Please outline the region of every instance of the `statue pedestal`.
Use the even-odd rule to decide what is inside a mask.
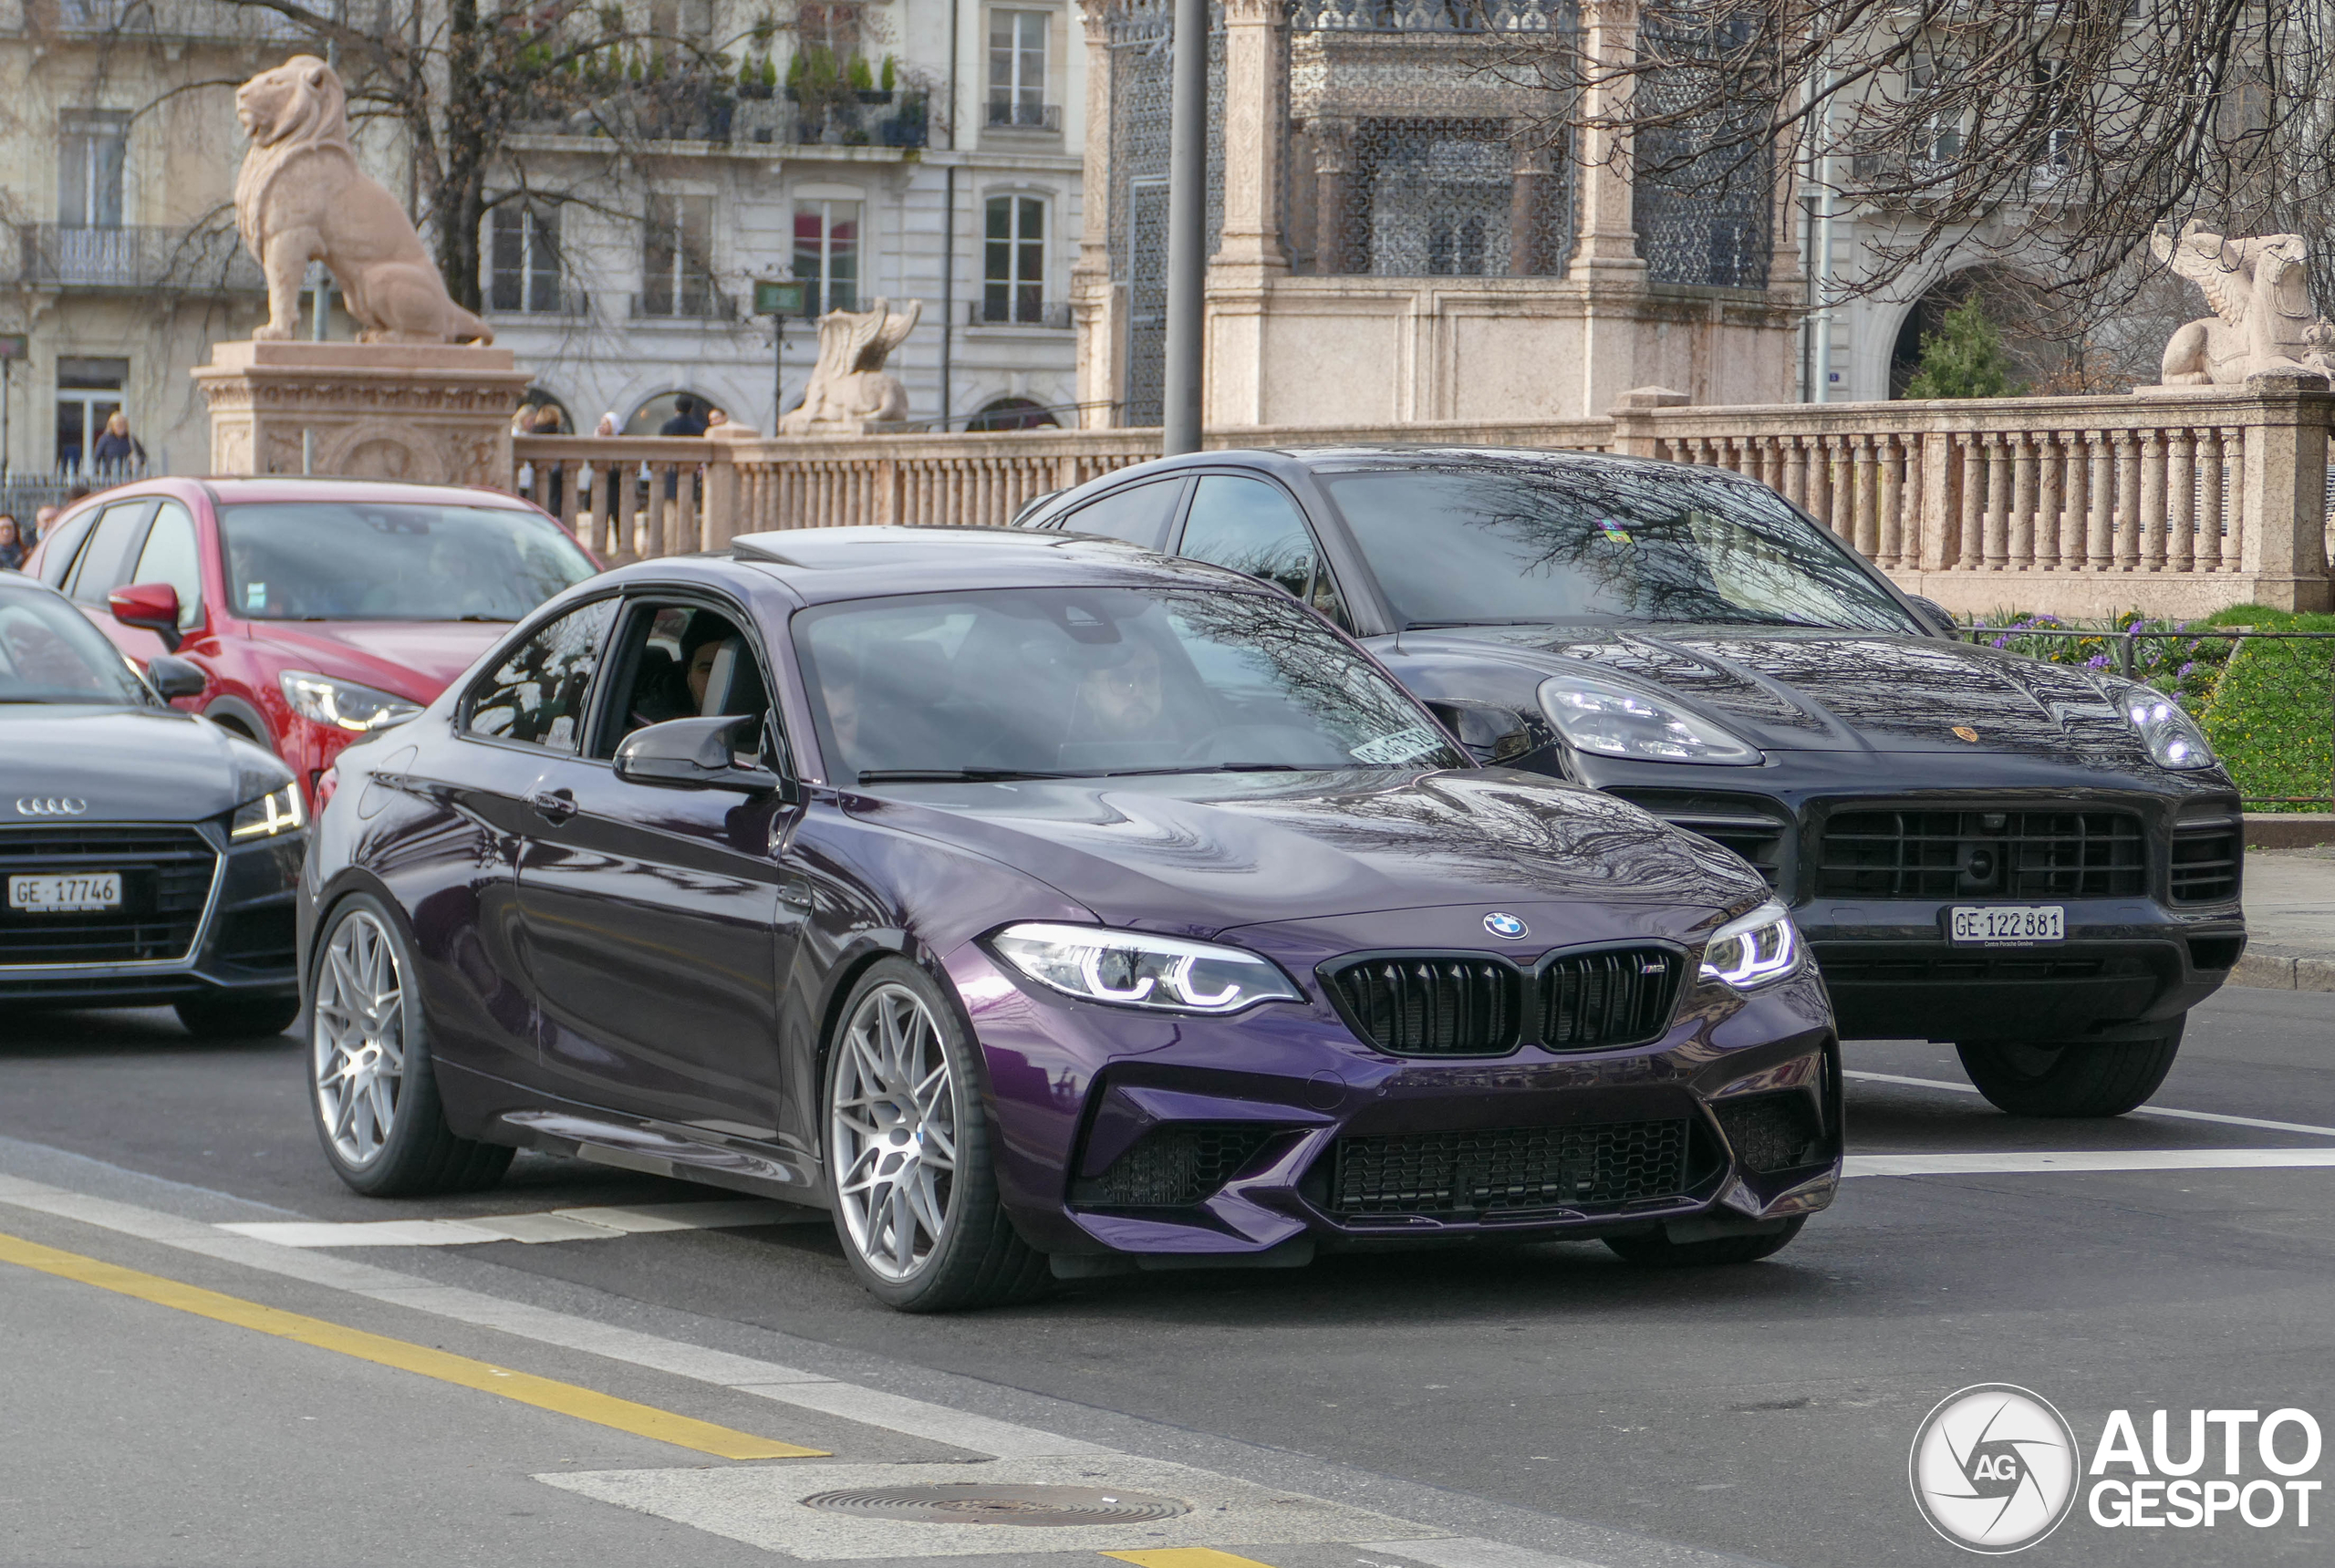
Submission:
[[[512,350],[487,347],[295,341],[214,342],[211,363],[192,370],[209,411],[212,427],[210,471],[217,474],[303,473],[428,483],[480,484],[507,490],[513,480],[510,420],[532,378],[515,367]]]

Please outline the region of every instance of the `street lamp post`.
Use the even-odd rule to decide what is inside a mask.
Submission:
[[[1175,0],[1172,53],[1168,244],[1163,388],[1163,452],[1167,455],[1195,452],[1200,448],[1206,238],[1208,0]]]
[[[803,281],[759,279],[753,285],[753,313],[771,317],[773,337],[773,412],[769,432],[775,436],[783,407],[783,348],[784,321],[803,313],[806,286]]]

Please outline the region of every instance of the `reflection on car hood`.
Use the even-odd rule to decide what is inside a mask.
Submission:
[[[1411,775],[1354,773],[1221,774],[912,787],[860,799],[854,810],[894,827],[970,847],[1046,882],[1114,924],[1203,936],[1240,925],[1391,909],[1559,900],[1737,909],[1766,897],[1766,885],[1732,857],[1614,798],[1506,769]]]
[[[1406,658],[1490,651],[1556,673],[1576,659],[1674,692],[1764,751],[1970,752],[1972,748],[2062,756],[2077,751],[2105,763],[2147,763],[2135,733],[2082,671],[1987,648],[1936,639],[1882,634],[1718,628],[1645,629],[1499,627],[1402,636]],[[1955,732],[1975,731],[1976,742]]]
[[[288,665],[369,685],[423,704],[430,702],[512,627],[505,622],[262,622],[250,623],[254,639],[275,646]]]
[[[291,774],[272,754],[202,719],[173,711],[88,706],[0,704],[0,828],[25,826],[56,826],[108,822],[196,822],[223,814],[290,781]],[[81,800],[87,808],[78,815],[50,817],[21,811],[17,801],[57,797]]]

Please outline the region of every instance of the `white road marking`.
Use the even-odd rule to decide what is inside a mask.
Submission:
[[[539,1212],[451,1219],[412,1219],[361,1222],[283,1221],[222,1223],[217,1229],[281,1246],[297,1248],[426,1247],[468,1245],[506,1241],[536,1243],[616,1239],[628,1234],[688,1230],[828,1222],[824,1211],[776,1201],[747,1199],[620,1207],[573,1208]]]
[[[1454,1537],[1415,1541],[1394,1541],[1359,1543],[1360,1550],[1380,1552],[1429,1564],[1433,1568],[1600,1568],[1577,1559],[1557,1556],[1499,1542],[1477,1538]]]
[[[2173,1118],[2315,1136],[2335,1137],[2335,1127],[2292,1123],[2223,1114],[2144,1105],[2128,1115]],[[1861,1070],[1843,1070],[1843,1077],[1977,1096],[1981,1091],[1967,1084]]]
[[[1001,1461],[975,1465],[914,1463],[867,1465],[790,1462],[793,1467],[683,1467],[537,1475],[544,1483],[792,1557],[814,1562],[1136,1550],[1196,1546],[1230,1549],[1276,1544],[1384,1542],[1389,1551],[1408,1552],[1407,1536],[1431,1537],[1435,1532],[1385,1514],[1268,1488],[1179,1464],[1112,1453],[1087,1458]],[[1192,1511],[1161,1521],[1033,1528],[860,1517],[810,1509],[801,1500],[822,1492],[925,1484],[964,1484],[1110,1486],[1186,1501]]]
[[[1845,1177],[1892,1177],[2064,1172],[2096,1172],[2303,1168],[2335,1168],[2335,1148],[2299,1148],[2021,1151],[1850,1155],[1845,1161]]]
[[[1133,1477],[1160,1464],[1095,1443],[830,1378],[813,1372],[674,1340],[458,1287],[439,1285],[358,1261],[265,1242],[163,1212],[0,1174],[0,1205],[45,1213],[184,1251],[733,1390],[1012,1461],[1062,1459],[1108,1468],[1094,1473],[1146,1490]],[[1431,1528],[1296,1493],[1268,1490],[1214,1472],[1178,1466],[1201,1495],[1246,1493],[1269,1497],[1276,1508],[1328,1510],[1379,1522],[1367,1532],[1387,1551],[1442,1568],[1600,1568],[1597,1563],[1514,1548],[1493,1542],[1441,1535]],[[1676,1568],[1744,1568],[1747,1559],[1642,1538],[1636,1555]],[[779,1476],[774,1469],[742,1467],[725,1471],[687,1469],[655,1472],[665,1476],[727,1473],[752,1479]],[[1229,1538],[1212,1531],[1203,1544],[1220,1546],[1261,1542],[1271,1537]],[[789,1460],[814,1477],[835,1477],[844,1467]],[[1603,1529],[1546,1515],[1551,1526],[1607,1536]],[[991,1527],[983,1527],[984,1552],[1013,1548]],[[939,1479],[965,1481],[977,1472],[955,1463]],[[584,1477],[539,1477],[557,1486]],[[1406,1529],[1420,1532],[1417,1542],[1397,1541]]]

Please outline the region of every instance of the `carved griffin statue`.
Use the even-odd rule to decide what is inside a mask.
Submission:
[[[303,54],[249,79],[236,92],[237,118],[252,140],[238,173],[234,198],[239,232],[266,277],[271,320],[253,333],[255,339],[288,339],[297,331],[298,297],[308,261],[321,259],[336,277],[362,341],[400,343],[493,342],[493,333],[478,317],[453,302],[405,211],[381,185],[359,170],[348,138],[344,86],[335,70],[319,58]]]
[[[882,369],[889,353],[904,341],[921,316],[921,301],[910,300],[905,312],[892,313],[888,299],[878,297],[866,312],[830,311],[819,318],[819,353],[800,406],[783,416],[778,424],[781,434],[860,434],[868,423],[901,420],[908,412],[908,395],[901,380]]]
[[[2165,385],[2242,385],[2250,375],[2282,369],[2330,374],[2330,350],[2335,350],[2335,326],[2317,316],[2308,282],[2306,241],[2299,235],[2281,234],[2236,239],[2201,231],[2193,220],[2175,237],[2158,232],[2150,238],[2154,255],[2202,289],[2216,315],[2186,323],[2174,332],[2164,353],[2161,376]]]

